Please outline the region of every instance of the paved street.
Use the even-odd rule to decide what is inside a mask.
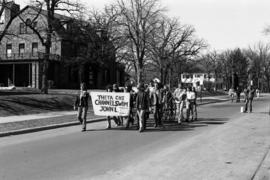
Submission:
[[[228,179],[243,180],[252,179],[267,153],[270,146],[270,126],[269,105],[270,95],[254,101],[254,113],[240,114],[240,104],[227,102],[205,105],[198,108],[199,121],[179,126],[173,123],[169,123],[162,129],[148,128],[144,133],[139,133],[134,129],[127,130],[115,127],[111,130],[105,130],[106,122],[88,124],[88,131],[82,133],[79,126],[69,127],[9,137],[0,138],[0,179],[7,180],[67,179],[159,179],[208,180]]]

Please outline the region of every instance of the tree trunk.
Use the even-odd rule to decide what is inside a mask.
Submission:
[[[161,66],[160,71],[160,80],[163,84],[164,78],[164,70]]]
[[[166,66],[164,73],[164,77],[162,83],[163,85],[167,84],[166,81],[167,83],[168,75],[168,68]]]
[[[42,85],[41,92],[44,94],[48,94],[48,67],[49,59],[50,49],[50,45],[46,45],[45,47],[45,51],[44,62],[42,64],[43,68],[42,66]]]
[[[85,72],[84,65],[80,65],[79,68],[79,82],[81,83],[85,82]]]
[[[136,72],[137,80],[137,84],[142,83],[143,72],[143,68],[139,65],[137,67],[137,74]]]
[[[267,80],[267,92],[270,92],[270,77],[267,76],[266,78]]]

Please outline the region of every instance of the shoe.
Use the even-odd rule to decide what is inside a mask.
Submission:
[[[140,134],[142,131],[143,133],[143,129],[139,129]]]
[[[86,129],[82,129],[81,132],[87,131],[86,130]]]
[[[109,126],[105,129],[111,129],[111,126]]]

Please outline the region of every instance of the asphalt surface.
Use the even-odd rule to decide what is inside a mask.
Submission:
[[[180,126],[174,123],[167,123],[164,128],[156,129],[149,127],[144,133],[139,133],[134,127],[128,130],[115,127],[111,130],[106,130],[106,122],[89,124],[86,132],[82,133],[79,126],[70,127],[8,137],[0,138],[0,179],[6,180],[66,179],[182,179],[187,180],[191,179],[206,180],[226,179],[244,180],[252,178],[260,165],[263,158],[270,148],[269,100],[270,96],[254,101],[254,113],[240,114],[240,107],[243,103],[238,104],[226,102],[201,106],[198,110],[199,122],[187,123]]]

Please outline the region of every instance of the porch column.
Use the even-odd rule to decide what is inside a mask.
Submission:
[[[28,83],[28,87],[32,87],[31,76],[33,75],[31,73],[32,65],[30,62],[29,66],[28,70],[29,68],[29,74],[28,72],[29,76]]]
[[[14,86],[16,86],[15,83],[15,64],[13,64],[13,72],[12,70],[13,74],[13,82],[12,82]]]
[[[32,65],[32,87],[35,88],[39,88],[39,68],[38,64],[39,66],[38,62],[33,62]]]

